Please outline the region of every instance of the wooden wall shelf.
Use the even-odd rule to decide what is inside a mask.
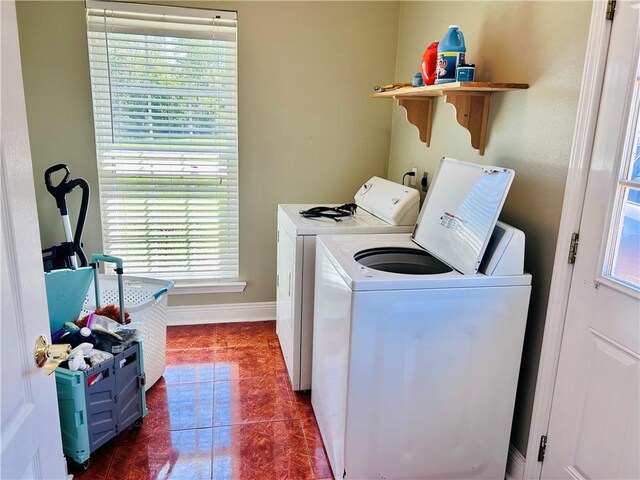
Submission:
[[[470,132],[472,147],[477,149],[480,155],[484,155],[486,139],[489,108],[491,93],[505,91],[527,89],[529,84],[513,83],[475,82],[455,82],[446,84],[418,87],[407,87],[370,95],[374,98],[396,98],[399,104],[407,110],[407,120],[418,128],[420,139],[428,146],[430,145],[433,110],[433,103],[435,98],[444,96],[446,102],[453,105],[456,111],[456,121]]]

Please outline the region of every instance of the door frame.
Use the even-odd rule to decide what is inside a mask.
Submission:
[[[543,464],[537,460],[541,435],[546,435],[550,419],[553,396],[573,271],[573,265],[568,263],[569,250],[573,233],[579,231],[584,201],[604,76],[612,22],[606,19],[608,1],[592,0],[592,11],[575,126],[566,182],[561,218],[556,249],[540,358],[523,475],[524,479],[540,479]]]

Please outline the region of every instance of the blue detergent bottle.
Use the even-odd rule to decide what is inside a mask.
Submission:
[[[454,82],[457,66],[465,63],[465,57],[466,49],[464,37],[457,25],[450,25],[449,29],[442,39],[438,46],[437,66],[436,71],[437,77],[434,84],[440,84]]]

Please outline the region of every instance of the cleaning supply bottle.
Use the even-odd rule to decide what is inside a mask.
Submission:
[[[89,343],[95,345],[96,340],[89,328],[83,327],[78,331],[69,335],[70,338],[65,342],[71,344],[72,348],[74,348],[83,343]]]
[[[425,85],[434,85],[436,78],[436,72],[437,64],[438,48],[439,42],[435,41],[428,46],[423,55],[421,65],[421,72],[423,80]]]
[[[463,33],[459,30],[457,25],[450,25],[448,30],[441,41],[438,46],[437,77],[434,84],[440,84],[454,82],[457,66],[465,63],[465,58],[466,48]]]

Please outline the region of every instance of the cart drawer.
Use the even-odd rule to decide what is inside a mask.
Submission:
[[[90,448],[91,453],[99,447],[115,436],[117,432],[117,414],[115,398],[117,392],[116,387],[116,379],[114,373],[114,359],[110,359],[91,369],[91,373],[85,375],[85,390]]]
[[[114,357],[115,383],[115,389],[117,393],[116,407],[117,409],[117,431],[120,432],[135,421],[143,416],[140,390],[142,389],[141,376],[140,351],[137,343]]]

